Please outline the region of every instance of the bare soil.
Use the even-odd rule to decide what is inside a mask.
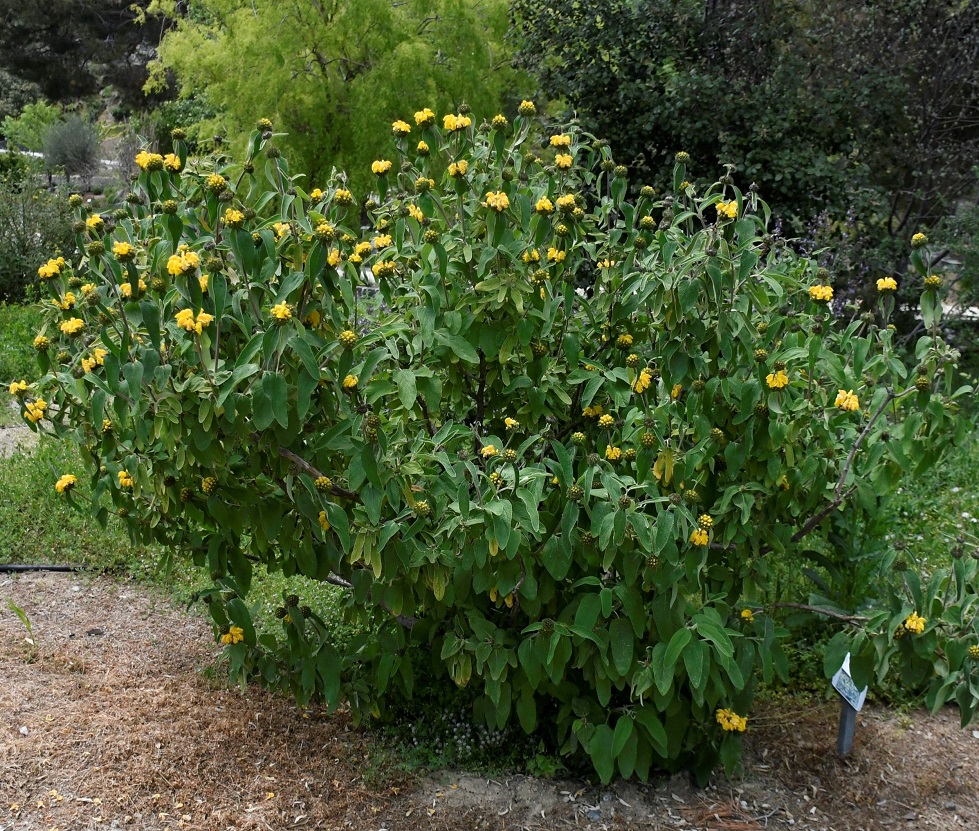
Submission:
[[[252,686],[242,690],[227,685],[209,625],[148,590],[108,578],[42,573],[0,578],[0,831],[64,831],[179,828],[219,831],[290,828],[454,831],[510,829],[683,829],[689,831],[924,829],[979,829],[979,739],[959,729],[955,713],[897,715],[872,708],[861,713],[854,750],[844,761],[834,755],[838,707],[833,703],[773,705],[753,714],[746,739],[745,774],[732,782],[719,775],[708,789],[696,789],[685,776],[665,777],[646,785],[624,781],[605,789],[584,781],[547,780],[521,776],[491,779],[447,771],[424,779],[403,774],[367,732],[354,728],[346,714],[297,709],[294,703]],[[34,637],[5,605],[9,598],[30,617]]]

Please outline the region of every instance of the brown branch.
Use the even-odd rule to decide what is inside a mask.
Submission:
[[[852,485],[845,493],[838,494],[836,499],[825,506],[821,511],[810,518],[791,538],[792,543],[798,542],[822,522],[825,517],[844,502],[856,489],[856,485]]]
[[[857,615],[849,615],[824,608],[810,605],[791,602],[775,602],[772,607],[783,608],[792,608],[819,614],[846,622],[851,623],[866,622],[868,618]]]
[[[437,431],[431,419],[430,414],[425,401],[421,395],[417,395],[417,401],[424,417],[425,418],[430,437],[435,437]]]
[[[326,476],[311,464],[292,451],[281,447],[277,450],[280,456],[289,460],[307,473],[315,478]],[[359,503],[362,501],[358,494],[339,487],[334,483],[329,491],[334,495]],[[253,438],[257,440],[260,434],[253,434]]]

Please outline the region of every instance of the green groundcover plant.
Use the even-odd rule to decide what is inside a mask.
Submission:
[[[179,133],[173,154],[139,153],[139,172],[124,207],[102,217],[73,200],[82,259],[42,264],[46,319],[34,342],[43,373],[34,383],[12,384],[29,424],[80,444],[88,471],[63,471],[53,487],[103,520],[115,511],[141,540],[154,540],[208,568],[215,583],[206,600],[234,674],[377,717],[423,675],[474,689],[476,716],[494,729],[511,722],[548,736],[563,755],[585,754],[603,781],[685,766],[705,778],[718,761],[736,766],[755,683],[788,673],[769,580],[778,557],[835,519],[873,513],[903,475],[916,475],[964,432],[950,369],[956,356],[938,337],[941,279],[929,273],[928,246],[916,238],[912,261],[926,279],[921,305],[927,329],[908,368],[888,326],[895,281],[881,278],[878,308],[849,323],[832,315],[829,277],[768,232],[765,202],[723,180],[698,193],[686,180],[684,153],[665,192],[644,186],[634,204],[625,199],[628,171],[613,162],[606,145],[573,127],[536,133],[533,103],[524,101],[513,124],[501,115],[478,127],[466,112],[437,117],[427,108],[391,126],[396,154],[373,164],[377,193],[357,205],[340,174],[314,188],[291,174],[270,122],[260,120],[241,163],[221,155],[188,160]],[[913,572],[890,570],[875,601],[859,614],[835,614],[849,625],[831,644],[828,666],[849,650],[858,685],[896,661],[937,707],[954,695],[969,721],[976,702],[975,562],[965,557],[924,585]],[[347,589],[344,613],[361,631],[338,650],[319,614],[294,595],[283,598],[277,632],[256,633],[247,596],[255,567],[326,580]],[[382,301],[369,320],[361,315],[366,284],[375,285]]]

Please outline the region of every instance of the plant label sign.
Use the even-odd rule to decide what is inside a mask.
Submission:
[[[854,683],[850,675],[850,653],[847,653],[841,667],[833,677],[831,684],[842,697],[858,713],[863,707],[869,689],[865,687],[860,691]]]
[[[833,677],[832,684],[842,698],[837,744],[837,751],[839,756],[846,756],[852,748],[855,731],[856,715],[862,707],[866,698],[868,687],[858,690],[849,673],[850,652],[847,654],[840,669]]]

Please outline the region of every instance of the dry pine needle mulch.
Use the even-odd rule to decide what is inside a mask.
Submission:
[[[465,829],[664,829],[746,831],[765,829],[903,830],[979,829],[979,740],[959,729],[954,712],[900,718],[872,711],[862,715],[854,752],[842,762],[833,755],[837,710],[832,703],[792,710],[789,704],[751,719],[743,778],[698,791],[683,777],[664,778],[648,785],[621,783],[603,790],[584,782],[546,781],[520,776],[499,780],[445,773],[428,780],[409,780],[387,761],[378,765],[375,742],[344,715],[300,710],[291,702],[252,686],[243,691],[227,685],[208,623],[144,589],[110,579],[58,574],[0,576],[0,594],[24,609],[33,624],[33,646],[22,623],[0,602],[0,831],[106,831],[113,828],[218,831],[291,828],[461,831]]]

